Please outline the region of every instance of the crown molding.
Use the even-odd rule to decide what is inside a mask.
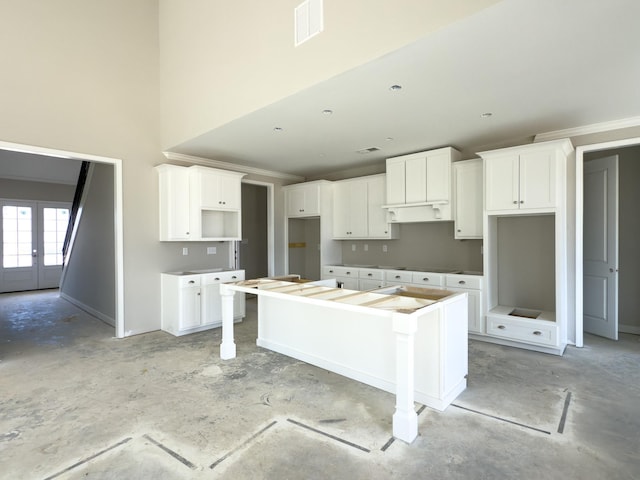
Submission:
[[[282,179],[297,182],[304,182],[305,178],[300,176],[262,169],[211,159],[178,153],[165,151],[163,153],[168,160],[179,161],[194,164],[208,166],[215,168],[219,168],[243,173]]]
[[[627,128],[640,126],[640,116],[638,117],[634,117],[612,121],[593,124],[584,126],[553,131],[537,134],[534,139],[534,142],[538,142],[568,138],[591,134],[599,133]]]

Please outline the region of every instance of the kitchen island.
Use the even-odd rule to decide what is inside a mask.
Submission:
[[[396,407],[393,416],[393,436],[409,443],[417,437],[417,418],[414,401],[442,411],[466,388],[467,363],[467,294],[443,290],[403,287],[391,287],[375,291],[355,291],[316,284],[267,278],[221,284],[223,328],[220,355],[222,359],[234,358],[236,353],[233,337],[233,297],[235,292],[253,293],[258,296],[258,345],[376,387],[396,395]]]

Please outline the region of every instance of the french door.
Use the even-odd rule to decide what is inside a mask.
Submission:
[[[52,288],[58,287],[62,268],[62,248],[69,220],[70,204],[55,202],[36,202],[12,200],[0,200],[0,254],[1,258],[0,271],[0,292],[6,292]]]

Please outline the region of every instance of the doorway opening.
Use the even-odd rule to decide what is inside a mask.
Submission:
[[[236,243],[235,248],[237,259],[236,263],[239,268],[245,270],[245,278],[249,279],[265,277],[274,275],[274,207],[273,184],[249,180],[242,180],[242,240]]]
[[[123,258],[123,224],[122,201],[122,167],[121,160],[112,158],[20,144],[0,141],[0,152],[13,153],[27,157],[36,157],[44,162],[45,168],[36,169],[33,175],[41,174],[45,171],[55,170],[56,159],[74,160],[79,162],[86,161],[110,166],[112,178],[113,224],[113,237],[107,241],[112,242],[114,254],[113,259],[113,278],[106,281],[112,282],[114,293],[114,310],[115,336],[122,339],[125,335],[124,317]],[[24,264],[28,263],[26,253],[21,251],[26,249],[26,240],[23,247],[16,246],[21,252],[21,258],[7,259],[9,265],[14,261]],[[18,244],[20,239],[27,238],[24,233],[17,232],[16,237]],[[10,208],[6,212],[11,216]],[[43,209],[42,216],[46,215]],[[33,215],[37,218],[38,212]],[[101,222],[106,221],[102,217]],[[51,234],[47,238],[52,239]],[[32,259],[34,253],[32,248]],[[42,250],[46,250],[43,245]],[[3,206],[12,206],[3,204]],[[29,222],[20,222],[24,224]]]
[[[640,301],[637,295],[640,284],[635,278],[640,264],[640,254],[636,253],[635,243],[640,230],[640,222],[635,208],[640,195],[637,185],[640,180],[640,137],[624,140],[577,147],[576,152],[576,347],[584,346],[584,333],[592,333],[617,340],[618,332],[640,334]],[[618,173],[614,188],[618,206],[617,212],[611,209],[611,201],[603,197],[609,188],[604,183],[612,180],[611,175],[602,165],[594,167],[592,162],[599,162],[617,157]]]

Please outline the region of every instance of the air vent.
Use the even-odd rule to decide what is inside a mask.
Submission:
[[[375,152],[380,150],[380,148],[376,147],[371,147],[363,149],[357,151],[356,153],[361,154],[366,154]]]
[[[295,46],[298,46],[317,34],[323,31],[323,0],[307,0],[294,9],[294,22]]]

